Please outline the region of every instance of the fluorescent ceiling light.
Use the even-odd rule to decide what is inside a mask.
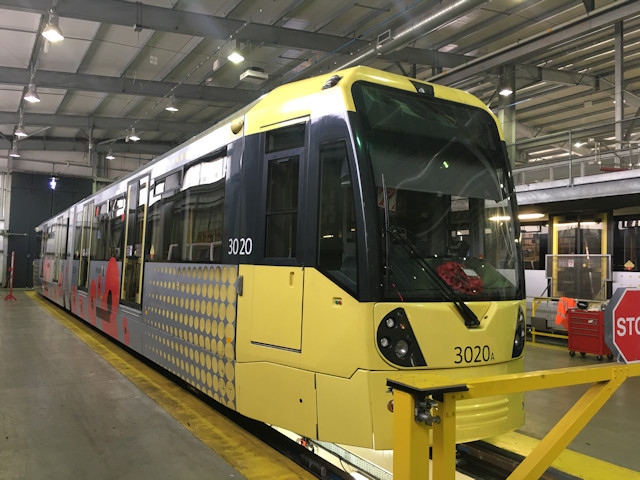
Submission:
[[[111,149],[109,149],[107,154],[105,158],[108,160],[114,160],[115,158],[115,156],[113,154]]]
[[[518,217],[521,220],[528,220],[539,219],[544,217],[544,214],[540,213],[528,213],[526,214],[519,214]]]
[[[48,40],[53,43],[56,43],[64,39],[64,36],[61,31],[58,25],[59,20],[57,15],[50,11],[49,21],[42,31],[42,35]]]
[[[18,151],[16,142],[14,141],[12,145],[11,152],[10,150],[9,156],[13,158],[18,158],[20,157],[20,153]]]
[[[176,100],[174,96],[172,95],[169,100],[169,102],[165,109],[166,110],[173,113],[179,110],[176,105]]]
[[[24,96],[24,100],[25,100],[31,103],[35,103],[40,102],[40,99],[37,93],[36,88],[34,83],[30,83],[28,87],[27,93]]]
[[[129,140],[136,142],[140,140],[140,137],[136,134],[135,129],[136,128],[132,128],[131,133],[129,136]]]
[[[244,61],[244,57],[239,53],[237,51],[233,51],[227,58],[228,58],[228,60],[236,64],[241,62]]]
[[[21,124],[20,123],[14,133],[15,136],[19,138],[24,138],[28,136],[27,132],[25,130]]]
[[[510,89],[505,87],[500,90],[499,95],[504,96],[508,96],[512,94],[513,94],[513,90]]]

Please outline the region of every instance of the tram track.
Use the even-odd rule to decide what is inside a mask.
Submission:
[[[524,458],[523,456],[500,448],[483,441],[476,441],[457,446],[457,471],[461,472],[477,480],[504,480],[514,471]],[[540,478],[540,480],[579,480],[579,477],[565,473],[551,466]]]

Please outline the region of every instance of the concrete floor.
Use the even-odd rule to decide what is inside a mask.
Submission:
[[[90,479],[94,480],[129,479],[240,479],[244,478],[190,432],[67,329],[55,320],[42,321],[46,313],[21,291],[13,291],[17,301],[3,301],[8,291],[0,290],[0,480],[17,479]]]

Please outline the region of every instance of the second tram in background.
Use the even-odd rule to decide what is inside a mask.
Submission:
[[[458,379],[522,371],[525,333],[523,267],[511,170],[501,132],[494,116],[477,98],[463,92],[363,67],[358,67],[281,86],[229,118],[40,225],[43,252],[34,272],[42,294],[228,407],[243,414],[314,439],[381,449],[392,449],[392,415],[388,409],[387,378],[402,381],[402,376],[444,374]],[[457,410],[458,442],[483,438],[518,427],[525,420],[521,393],[459,403]]]

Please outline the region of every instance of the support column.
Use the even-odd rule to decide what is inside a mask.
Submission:
[[[514,165],[517,157],[516,144],[516,122],[515,99],[516,84],[515,69],[514,65],[505,65],[502,69],[502,73],[500,77],[499,92],[506,88],[512,92],[507,95],[503,94],[499,94],[499,101],[498,105],[499,109],[498,117],[503,129],[507,146],[509,156],[512,166]]]
[[[614,33],[615,42],[614,45],[615,72],[614,74],[615,82],[614,98],[615,102],[615,132],[616,150],[621,150],[623,138],[623,127],[622,122],[624,119],[624,86],[623,43],[623,23],[620,21],[615,24]],[[619,160],[616,156],[616,161],[618,164]]]

